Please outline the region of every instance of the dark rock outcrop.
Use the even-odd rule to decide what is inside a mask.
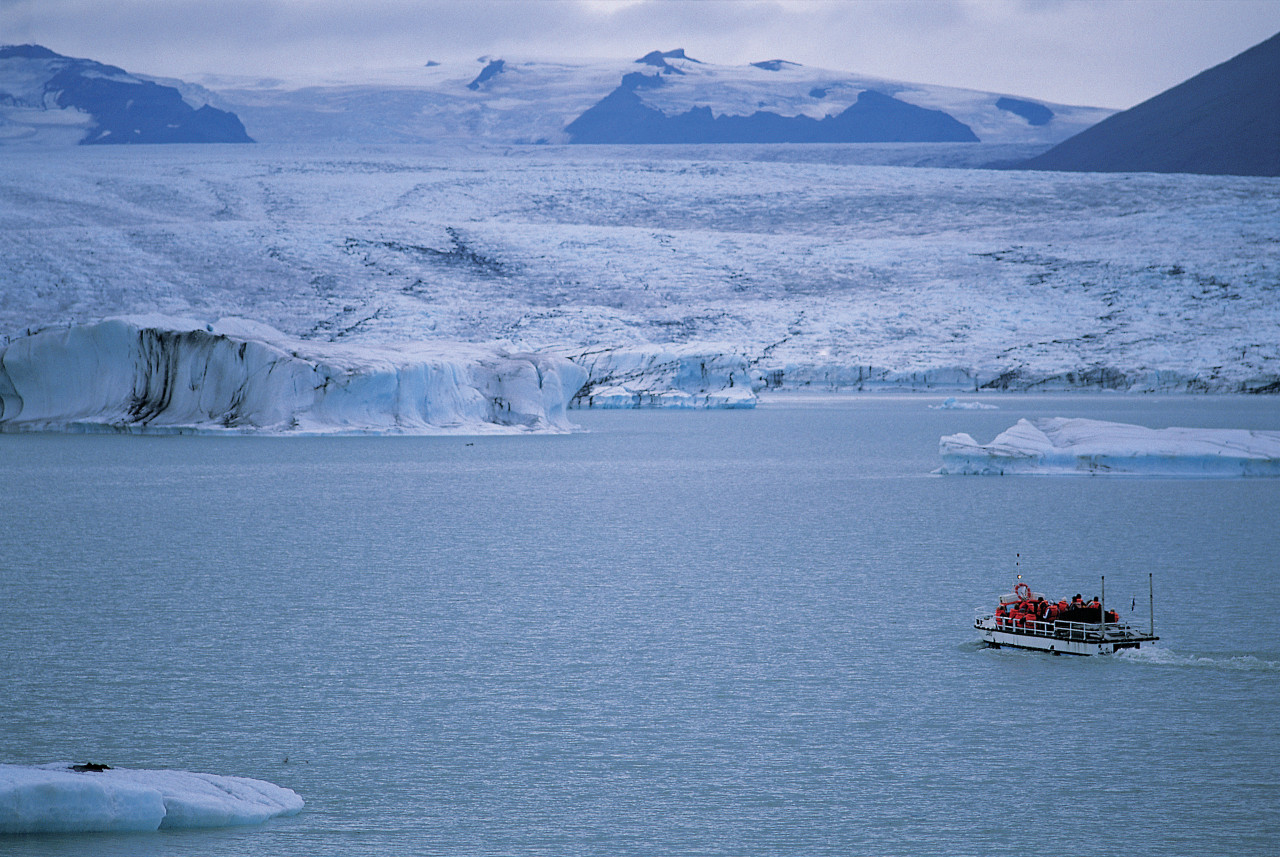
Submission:
[[[1028,124],[1035,126],[1042,126],[1048,124],[1055,115],[1051,109],[1040,103],[1007,97],[1001,97],[996,102],[996,107],[1001,110],[1015,114],[1027,120]]]
[[[496,59],[489,62],[476,78],[467,85],[467,88],[474,91],[478,90],[486,83],[498,75],[505,72],[505,61],[501,59]]]
[[[872,90],[862,92],[855,103],[837,115],[816,119],[806,116],[785,116],[762,110],[749,115],[714,115],[710,107],[697,105],[680,114],[668,115],[644,102],[638,91],[664,85],[659,75],[626,74],[620,86],[573,121],[565,129],[573,143],[617,144],[906,142],[978,142],[978,138],[969,127],[944,112],[918,107]]]
[[[676,49],[664,52],[655,50],[636,60],[636,63],[651,65],[660,69],[662,74],[672,74],[683,75],[685,72],[679,68],[668,63],[667,59],[677,59],[700,64],[702,62],[686,55],[684,49]]]

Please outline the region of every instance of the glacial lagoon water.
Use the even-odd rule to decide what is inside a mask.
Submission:
[[[575,412],[584,433],[543,437],[327,438],[0,436],[0,762],[90,761],[258,777],[296,790],[308,803],[301,815],[243,829],[122,835],[2,837],[0,853],[16,855],[954,855],[1042,850],[1062,854],[1275,854],[1280,835],[1280,480],[936,477],[938,437],[963,430],[985,442],[1021,417],[1062,415],[1161,425],[1280,429],[1280,398],[993,396],[997,411],[930,411],[941,396],[790,397],[739,413]],[[1147,572],[1155,574],[1157,645],[1123,657],[1076,659],[977,647],[971,615],[1010,587],[1017,569],[1040,591],[1091,596],[1105,573],[1108,603],[1146,623]]]

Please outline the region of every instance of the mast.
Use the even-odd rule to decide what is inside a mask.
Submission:
[[[1100,629],[1103,639],[1105,639],[1106,633],[1105,589],[1105,575],[1101,575],[1101,582],[1100,611]]]
[[[1154,603],[1153,590],[1152,573],[1149,573],[1149,600],[1150,636],[1154,637]]]

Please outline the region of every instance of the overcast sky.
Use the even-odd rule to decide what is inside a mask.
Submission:
[[[145,74],[190,78],[205,73],[292,77],[351,67],[414,66],[430,60],[474,59],[482,55],[532,57],[637,57],[653,49],[685,48],[691,57],[729,65],[777,57],[816,66],[906,81],[961,86],[1067,103],[1123,108],[1133,105],[1280,32],[1280,0],[451,0],[0,0],[0,44],[37,43],[67,55],[91,58]]]

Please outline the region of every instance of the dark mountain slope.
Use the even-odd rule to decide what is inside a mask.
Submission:
[[[0,46],[0,102],[42,109],[75,108],[92,117],[93,124],[80,144],[252,142],[237,115],[206,105],[195,109],[186,103],[178,89],[132,75],[119,68],[90,60],[66,57],[37,45]],[[29,88],[31,78],[37,80],[35,91],[19,94],[5,91],[4,65],[8,62],[21,64],[19,78]]]
[[[1099,172],[1160,172],[1268,176],[1280,176],[1280,33],[1256,46],[1128,110],[1123,111],[1070,138],[1041,155],[1013,166],[1020,169]]]

